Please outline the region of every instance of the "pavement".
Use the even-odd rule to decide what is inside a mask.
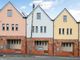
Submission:
[[[80,60],[80,57],[64,57],[52,56],[2,56],[1,58],[0,56],[0,60]]]

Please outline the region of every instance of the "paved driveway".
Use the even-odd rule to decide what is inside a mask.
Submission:
[[[80,57],[60,57],[48,56],[27,56],[23,57],[19,56],[20,57],[0,57],[0,60],[80,60]]]

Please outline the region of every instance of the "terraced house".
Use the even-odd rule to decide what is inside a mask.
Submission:
[[[27,20],[27,43],[28,49],[27,47],[28,51],[29,54],[29,51],[32,52],[32,54],[43,55],[47,55],[45,54],[49,55],[53,55],[53,29],[52,25],[53,27],[53,22],[52,22],[50,17],[46,14],[44,10],[38,5],[38,6],[34,8],[32,12],[28,15]]]
[[[73,16],[69,13],[69,12],[66,8],[55,18],[54,25],[54,55],[59,56],[78,56],[78,32],[79,34],[78,29],[78,25],[76,21]]]
[[[23,19],[23,17],[17,9],[13,6],[11,2],[8,2],[0,11],[0,28],[1,26],[0,31],[0,53],[25,53],[25,44],[24,44],[26,39],[25,38],[25,19]]]
[[[37,7],[34,7],[33,5],[33,10],[28,16],[24,17],[23,14],[22,14],[15,8],[11,2],[8,2],[0,11],[0,55],[1,53],[6,54],[28,54],[41,55],[58,56],[80,56],[80,22],[77,22],[74,18],[65,7],[64,9],[54,20],[50,18],[47,14],[40,6],[39,4]]]

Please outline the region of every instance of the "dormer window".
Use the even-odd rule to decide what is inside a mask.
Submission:
[[[64,15],[63,18],[63,22],[67,22],[67,15]]]
[[[40,20],[41,18],[41,13],[37,13],[37,19]]]
[[[12,10],[7,10],[7,15],[8,17],[12,17]]]

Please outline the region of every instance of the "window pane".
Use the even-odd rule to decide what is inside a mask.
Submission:
[[[72,34],[72,29],[70,29],[70,34]]]
[[[14,31],[14,24],[12,24],[12,31]]]
[[[12,10],[8,10],[7,12],[7,16],[10,17],[12,16]]]
[[[5,28],[5,24],[2,24],[2,29],[4,32]]]
[[[15,27],[16,29],[14,30],[18,31],[18,24],[16,24]]]
[[[67,28],[67,36],[69,33],[69,28]]]
[[[63,22],[67,22],[67,16],[65,14],[63,17]]]
[[[36,26],[36,34],[38,31],[38,26]]]
[[[62,30],[62,34],[64,34],[64,27]]]
[[[59,28],[59,34],[61,34],[61,28]]]
[[[37,19],[41,19],[41,13],[37,13]]]
[[[6,24],[6,30],[9,31],[9,24]]]
[[[34,26],[32,26],[32,32],[34,32]]]
[[[41,34],[43,31],[43,27],[41,25],[40,30]]]
[[[46,33],[46,26],[44,26],[44,33]]]

